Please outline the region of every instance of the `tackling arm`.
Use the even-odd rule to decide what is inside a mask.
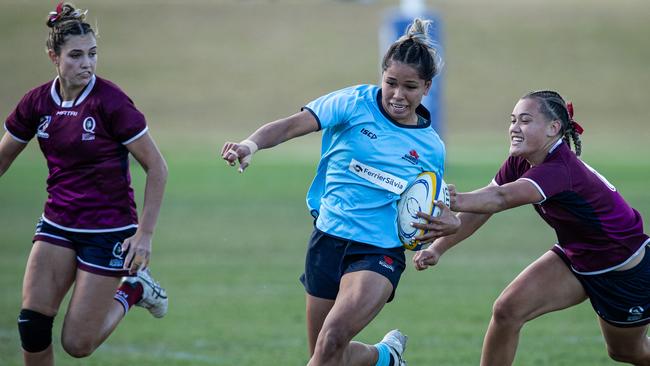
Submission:
[[[469,212],[485,214],[491,214],[527,204],[540,202],[545,199],[532,182],[524,179],[519,180],[499,186],[493,183],[481,189],[467,193],[457,193],[451,209],[458,212]]]
[[[457,215],[461,222],[457,232],[454,234],[436,239],[428,248],[417,252],[413,258],[414,265],[417,270],[423,270],[436,264],[441,256],[448,250],[470,236],[484,224],[491,216],[491,214],[483,214],[462,212]]]

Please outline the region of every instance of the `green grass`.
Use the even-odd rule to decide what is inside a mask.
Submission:
[[[144,112],[170,167],[168,187],[155,238],[152,269],[170,293],[170,314],[158,321],[137,308],[91,358],[76,361],[62,351],[58,337],[65,307],[55,322],[54,342],[58,364],[65,365],[270,365],[299,365],[307,362],[304,320],[304,292],[299,282],[311,222],[303,200],[314,171],[320,142],[316,134],[257,155],[247,174],[240,175],[215,158],[224,139],[240,140],[260,124],[293,113],[310,100],[326,92],[355,83],[375,82],[378,77],[377,29],[385,9],[399,2],[385,0],[365,4],[335,0],[172,1],[75,1],[78,5],[90,8],[90,21],[99,25],[100,64],[97,72],[119,84]],[[487,184],[505,156],[507,119],[517,98],[531,89],[555,88],[575,102],[577,120],[585,127],[583,156],[588,163],[603,173],[646,218],[650,216],[650,200],[646,184],[650,180],[648,110],[650,75],[647,70],[650,3],[640,0],[605,1],[559,0],[501,1],[452,0],[428,2],[443,15],[446,32],[446,137],[448,160],[446,179],[465,191]],[[554,234],[528,206],[497,215],[478,234],[447,254],[435,269],[420,274],[408,267],[395,298],[357,339],[374,344],[389,328],[400,327],[410,336],[407,358],[411,365],[476,365],[493,301],[514,276],[553,244]],[[0,180],[0,292],[0,365],[21,365],[15,318],[20,308],[21,281],[33,231],[45,198],[45,164],[33,142]],[[11,0],[0,4],[1,66],[0,114],[7,115],[28,89],[53,77],[53,70],[43,51],[46,30],[42,20],[54,3]],[[544,316],[524,327],[516,365],[610,365],[593,311],[587,303],[572,309]],[[139,203],[142,198],[143,175],[137,165],[132,168]]]
[[[154,244],[153,267],[156,275],[166,286],[170,295],[170,313],[163,320],[156,320],[140,309],[135,309],[105,344],[89,359],[76,361],[65,355],[55,337],[57,357],[62,364],[91,365],[120,365],[131,359],[143,365],[165,364],[176,365],[267,365],[271,362],[290,365],[306,363],[303,290],[297,279],[303,268],[303,259],[311,222],[304,206],[304,194],[314,171],[314,163],[283,162],[269,158],[262,153],[247,173],[240,175],[220,162],[204,156],[189,161],[168,156],[171,173],[167,193]],[[434,270],[418,273],[409,267],[403,277],[396,298],[357,339],[375,343],[388,328],[399,327],[410,335],[408,358],[411,364],[471,365],[477,362],[492,303],[501,290],[518,272],[553,244],[553,234],[529,207],[498,214],[477,235],[448,253]],[[42,187],[45,172],[36,150],[31,147],[2,179],[3,201],[0,219],[10,230],[3,230],[3,255],[0,259],[0,283],[5,294],[0,302],[0,353],[9,365],[19,365],[18,338],[15,329],[15,316],[20,306],[20,285],[30,237],[43,200]],[[531,323],[524,329],[518,361],[522,365],[609,365],[594,314],[587,303],[576,308],[548,315]],[[605,166],[603,170],[614,173],[620,187],[642,213],[650,213],[650,202],[643,188],[650,175],[630,167]],[[464,187],[479,187],[493,172],[492,167],[472,164],[450,164],[447,179]],[[135,184],[141,193],[143,177],[137,165],[134,169]],[[62,319],[59,315],[55,324],[55,334],[59,333]]]

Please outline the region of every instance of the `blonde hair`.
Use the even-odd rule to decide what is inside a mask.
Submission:
[[[95,32],[89,24],[85,22],[85,17],[87,10],[76,9],[74,5],[70,3],[58,3],[56,10],[49,13],[46,24],[50,29],[46,43],[47,48],[54,51],[59,56],[61,48],[65,43],[67,36],[74,35],[80,35],[91,34],[95,35]]]

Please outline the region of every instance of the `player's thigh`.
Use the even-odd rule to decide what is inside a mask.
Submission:
[[[76,252],[71,248],[55,245],[41,241],[36,241],[33,245],[27,263],[23,283],[22,308],[39,312],[46,315],[52,316],[56,314],[63,298],[74,281],[76,269]]]
[[[393,290],[393,286],[389,279],[378,273],[364,270],[346,273],[342,278],[338,295],[332,308],[325,320],[323,329],[330,328],[335,328],[337,333],[345,337],[350,339],[364,328],[381,310],[388,300]]]
[[[648,330],[648,325],[645,325],[637,327],[616,327],[599,318],[600,327],[606,342],[608,350],[610,354],[627,355],[641,354],[650,351],[644,348],[648,346],[647,332]]]
[[[588,297],[579,281],[559,256],[552,251],[548,251],[525,269],[506,287],[497,300],[494,307],[495,312],[525,320],[529,320],[546,313],[570,307],[582,302]]]
[[[73,291],[66,314],[63,327],[63,333],[64,337],[71,334],[81,338],[91,337],[95,334],[99,334],[106,326],[108,317],[111,316],[111,309],[117,304],[113,299],[121,279],[120,277],[109,276],[101,275],[81,270],[78,270]]]

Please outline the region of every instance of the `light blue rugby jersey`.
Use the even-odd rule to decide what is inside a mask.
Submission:
[[[307,194],[307,204],[313,216],[317,216],[316,225],[318,229],[334,236],[385,248],[401,247],[396,224],[397,210],[397,201],[404,190],[422,171],[432,171],[442,177],[444,172],[445,148],[441,139],[431,126],[429,113],[422,105],[416,110],[426,123],[415,126],[403,125],[393,120],[381,105],[381,88],[373,85],[358,85],[330,93],[311,102],[304,107],[314,115],[323,131],[321,156],[316,175]]]

